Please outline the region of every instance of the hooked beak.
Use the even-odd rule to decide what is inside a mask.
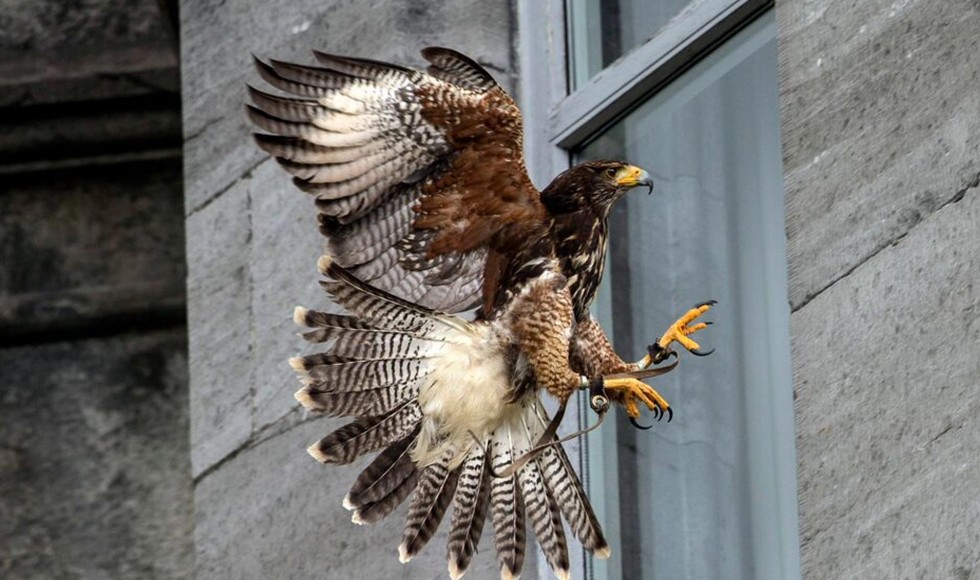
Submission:
[[[629,165],[620,170],[616,183],[622,187],[635,187],[643,185],[648,186],[648,193],[652,193],[654,185],[652,178],[647,171],[635,166]]]

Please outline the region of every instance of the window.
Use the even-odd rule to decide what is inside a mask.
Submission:
[[[525,93],[537,98],[525,102],[529,167],[542,181],[574,161],[595,158],[620,158],[650,170],[656,182],[653,197],[634,192],[618,204],[611,218],[610,258],[605,283],[593,309],[624,358],[638,357],[674,318],[698,301],[713,298],[721,302],[708,316],[716,323],[700,342],[718,349],[708,358],[683,357],[679,369],[654,383],[676,409],[675,421],[637,432],[619,416],[580,444],[583,476],[615,550],[610,561],[581,559],[586,578],[605,579],[799,578],[795,448],[789,344],[775,18],[766,2],[699,1],[657,3],[665,11],[641,21],[621,18],[639,4],[631,0],[569,0],[565,14],[554,4],[522,5],[522,65]],[[579,420],[588,421],[592,414],[583,404]],[[648,41],[636,42],[643,33],[653,34]]]

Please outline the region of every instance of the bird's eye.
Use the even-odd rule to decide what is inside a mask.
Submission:
[[[615,168],[609,167],[611,168],[606,169],[605,173],[608,177],[612,178],[616,176],[617,171]]]

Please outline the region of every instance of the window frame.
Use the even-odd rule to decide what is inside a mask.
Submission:
[[[517,5],[519,58],[519,97],[525,121],[525,158],[532,180],[540,187],[571,164],[572,153],[678,77],[735,34],[773,8],[774,0],[695,0],[652,37],[573,89],[572,33],[567,7],[589,0],[521,0]],[[775,506],[755,506],[750,509],[753,518],[762,517],[784,536],[776,539],[776,549],[753,548],[759,578],[801,578],[796,486],[795,427],[793,413],[776,412],[767,405],[768,417],[748,434],[750,441],[767,447],[758,451],[767,461],[751,461],[753,505],[776,496]],[[579,457],[580,474],[588,489],[596,485],[589,472],[590,457],[603,456],[603,469],[614,468],[615,448],[610,448],[609,438],[592,437],[567,446],[570,454]],[[619,528],[618,494],[593,493],[589,492],[598,516],[610,530]],[[605,563],[594,561],[581,551],[582,557],[573,559],[573,576],[587,578],[617,579]],[[612,310],[609,292],[600,291],[592,310],[612,336]],[[562,431],[581,429],[593,415],[582,401],[576,420]],[[549,577],[547,566],[539,556],[539,578]],[[789,369],[773,367],[771,374],[788,373]],[[789,338],[787,330],[784,359],[788,362]],[[610,283],[608,272],[602,285]]]

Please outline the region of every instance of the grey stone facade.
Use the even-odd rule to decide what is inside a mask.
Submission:
[[[186,436],[187,380],[185,331],[180,327],[156,331],[137,330],[104,337],[0,348],[0,383],[3,387],[0,414],[0,565],[4,579],[171,579],[192,577],[192,517]]]
[[[354,527],[340,502],[362,462],[342,468],[322,467],[307,456],[304,447],[342,421],[305,416],[291,399],[296,383],[286,359],[305,350],[290,317],[294,305],[330,308],[316,283],[315,264],[322,245],[308,198],[290,186],[284,173],[251,143],[244,107],[246,82],[260,85],[249,55],[309,62],[309,48],[420,65],[419,47],[454,46],[485,64],[508,89],[518,87],[515,9],[509,0],[182,1],[179,50],[162,11],[174,4],[149,0],[103,0],[79,5],[54,0],[1,6],[0,27],[0,578],[230,578],[444,578],[444,538],[437,537],[410,566],[396,560],[404,508],[380,526]],[[777,1],[789,273],[803,566],[805,578],[976,578],[980,572],[980,311],[980,5],[975,0]],[[487,535],[468,578],[494,577],[496,568]],[[537,577],[533,556],[523,577]]]
[[[780,38],[781,92],[793,352],[795,376],[803,567],[806,578],[972,578],[980,574],[980,423],[980,215],[980,4],[964,0],[944,2],[826,2],[788,1],[776,3]]]

